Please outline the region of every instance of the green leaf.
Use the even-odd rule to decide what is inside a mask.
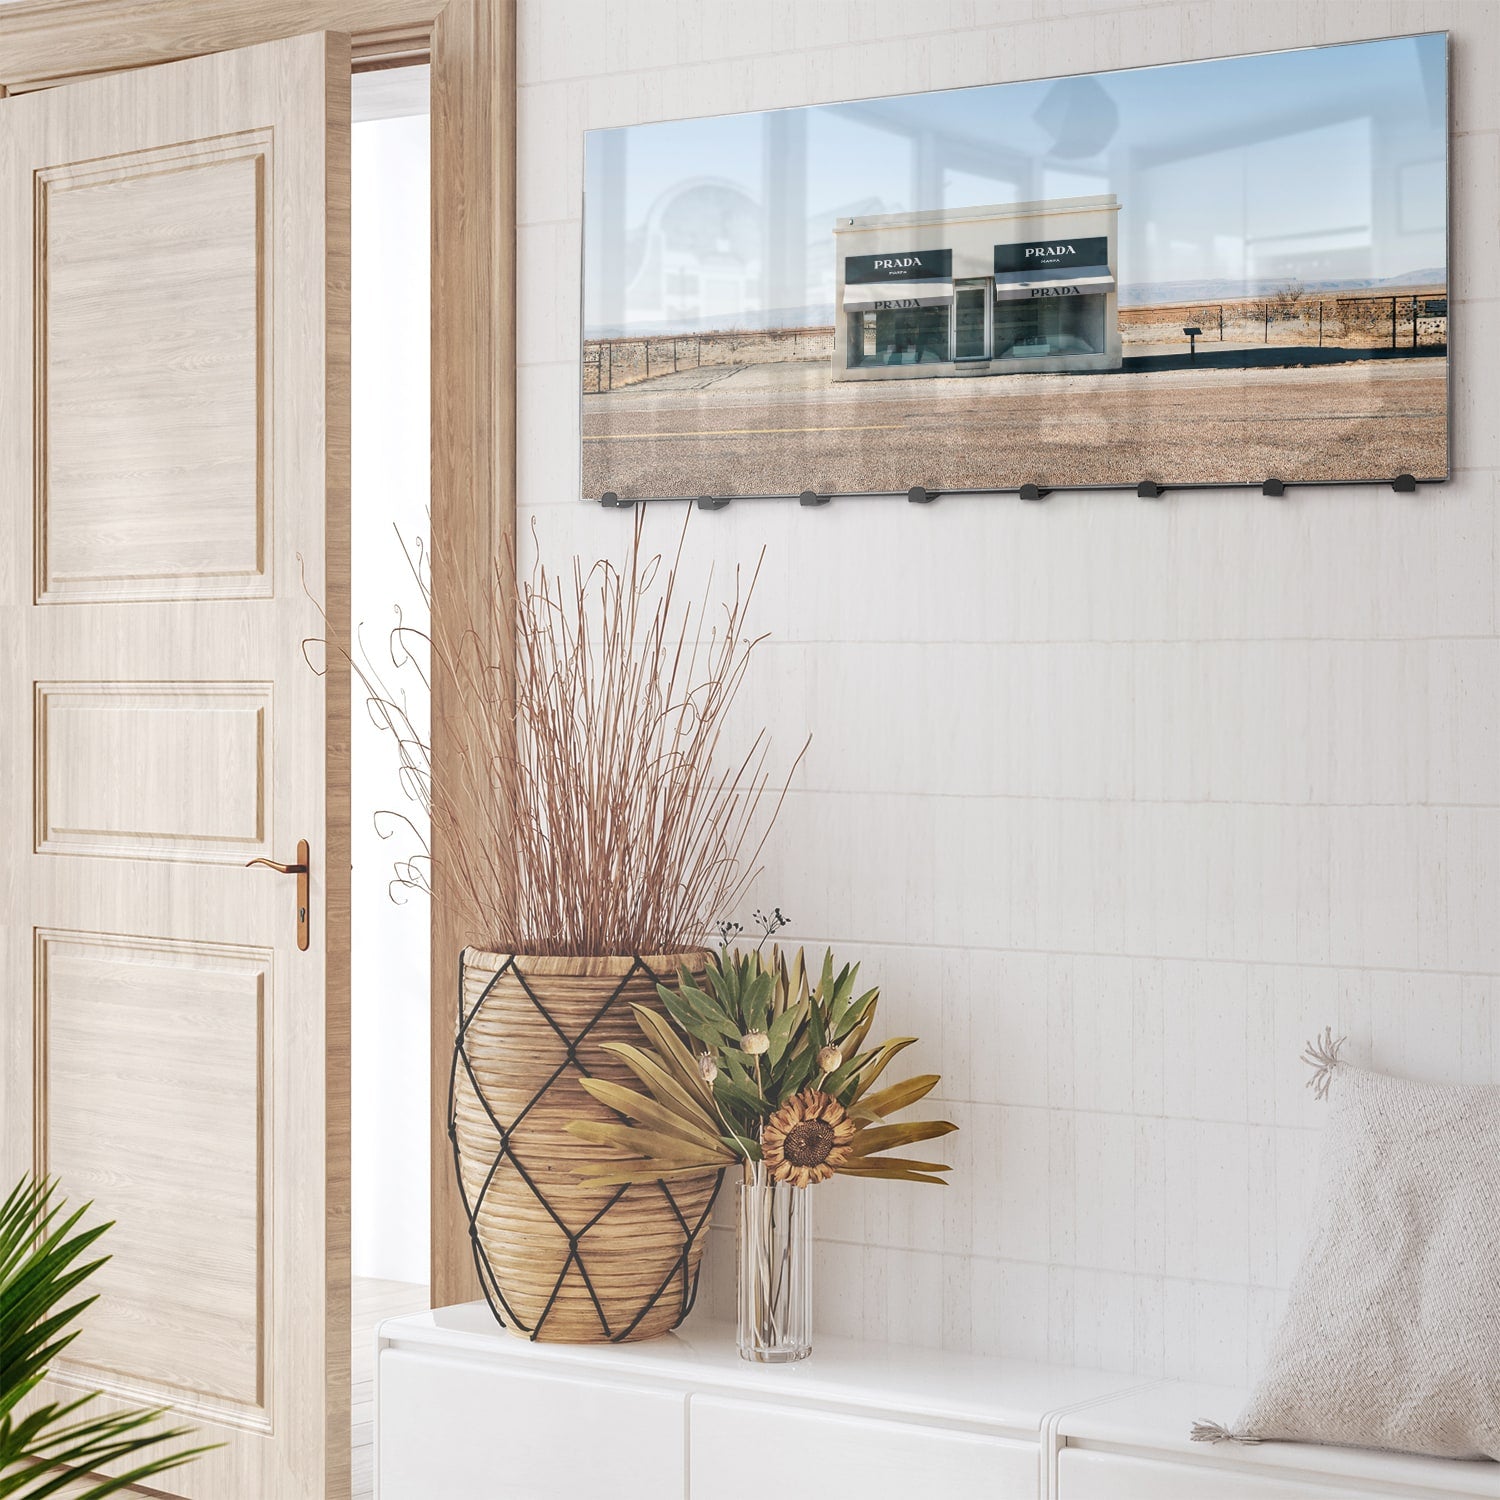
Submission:
[[[68,1300],[109,1257],[83,1258],[111,1225],[79,1228],[88,1204],[65,1216],[54,1182],[25,1179],[0,1206],[0,1430],[0,1495],[39,1500],[66,1490],[73,1500],[95,1500],[180,1466],[208,1449],[200,1447],[153,1455],[108,1479],[87,1473],[188,1437],[191,1429],[159,1427],[160,1409],[128,1409],[85,1418],[75,1415],[96,1397],[88,1393],[65,1403],[47,1402],[32,1406],[19,1418],[13,1415],[36,1390],[59,1353],[78,1335],[71,1326],[96,1299],[92,1296]]]
[[[806,1015],[804,1005],[800,1004],[781,1011],[772,1021],[768,1030],[769,1049],[766,1055],[773,1068],[778,1065]]]
[[[737,1041],[738,1035],[717,1015],[706,1013],[687,999],[685,994],[675,994],[661,987],[660,997],[669,1014],[688,1034],[710,1047],[722,1046],[727,1041]]]
[[[758,1120],[765,1111],[765,1104],[758,1092],[721,1071],[714,1084],[715,1096],[723,1104],[727,1106],[732,1118],[738,1117],[738,1123],[743,1125],[746,1119]]]
[[[856,1026],[868,1015],[873,1019],[873,1010],[878,1002],[879,989],[875,988],[866,992],[851,1003],[842,1014],[836,1026],[830,1028],[833,1034],[842,1041],[850,1036]]]

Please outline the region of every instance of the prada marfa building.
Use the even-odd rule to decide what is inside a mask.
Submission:
[[[1113,194],[976,208],[839,219],[834,226],[837,279],[833,379],[853,380],[1033,372],[1101,371],[1122,365],[1115,275],[1118,204]]]

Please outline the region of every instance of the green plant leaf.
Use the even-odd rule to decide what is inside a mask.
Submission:
[[[18,1417],[14,1414],[37,1389],[58,1354],[78,1335],[71,1326],[96,1299],[92,1296],[68,1300],[109,1257],[83,1258],[110,1226],[78,1227],[89,1204],[65,1215],[53,1182],[27,1179],[0,1206],[0,1497],[20,1496],[35,1500],[67,1491],[72,1500],[97,1500],[181,1465],[209,1449],[201,1447],[156,1454],[108,1479],[88,1473],[191,1436],[191,1428],[158,1426],[163,1410],[143,1409],[77,1416],[96,1396],[90,1392],[66,1403],[44,1402]]]
[[[800,1003],[779,1012],[772,1021],[768,1030],[769,1047],[766,1055],[773,1068],[778,1065],[806,1017],[805,1006]]]
[[[720,1016],[703,1012],[685,997],[686,992],[677,995],[659,985],[659,995],[667,1011],[683,1030],[709,1047],[719,1047],[730,1041],[737,1041],[739,1034],[728,1027]]]
[[[741,1126],[748,1120],[757,1120],[764,1111],[765,1105],[761,1097],[751,1086],[741,1083],[723,1071],[714,1082],[715,1097],[728,1106],[729,1115]]]

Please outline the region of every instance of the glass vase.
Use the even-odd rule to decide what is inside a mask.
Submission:
[[[812,1191],[771,1180],[761,1163],[748,1164],[738,1190],[738,1348],[741,1358],[754,1362],[781,1363],[804,1359],[812,1352]]]

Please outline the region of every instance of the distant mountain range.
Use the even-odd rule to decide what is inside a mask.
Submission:
[[[1211,279],[1125,284],[1120,288],[1119,301],[1122,306],[1162,305],[1183,302],[1225,301],[1255,298],[1274,292],[1287,285],[1289,277],[1252,279]],[[1299,282],[1308,293],[1369,291],[1373,293],[1389,290],[1414,289],[1446,286],[1447,274],[1445,267],[1417,269],[1395,277],[1381,278],[1311,279]]]

